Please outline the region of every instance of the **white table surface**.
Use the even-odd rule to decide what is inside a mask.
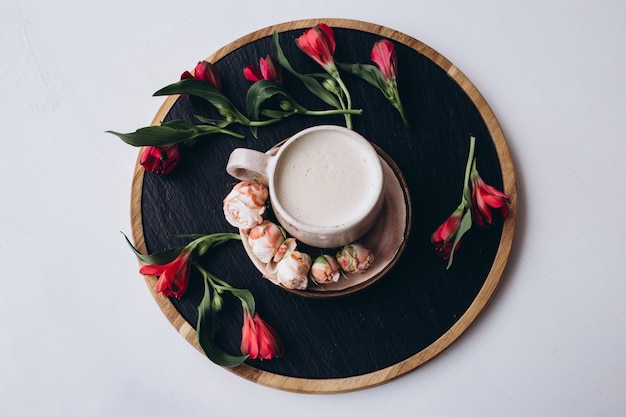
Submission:
[[[223,1],[71,0],[62,2],[3,0],[0,16],[0,282],[0,416],[294,416],[389,415],[563,416],[626,415],[626,223],[624,212],[626,205],[626,3],[621,0],[430,1],[400,0],[371,1]],[[102,132],[108,129],[130,131],[149,123],[162,101],[151,94],[224,45],[255,30],[286,21],[319,17],[350,18],[385,25],[425,42],[457,65],[481,91],[500,121],[515,159],[519,190],[519,221],[512,255],[501,285],[485,311],[463,336],[439,356],[401,378],[375,388],[345,394],[317,395],[289,393],[251,383],[212,364],[177,334],[153,300],[119,231],[130,232],[129,207],[130,187],[137,150]]]

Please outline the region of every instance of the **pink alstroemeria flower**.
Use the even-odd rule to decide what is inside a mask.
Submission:
[[[212,86],[221,91],[221,81],[220,76],[217,70],[211,63],[204,61],[199,61],[194,70],[193,74],[188,71],[183,72],[180,79],[187,79],[194,78],[209,82]]]
[[[302,35],[296,39],[297,46],[306,54],[318,63],[327,71],[331,73],[336,71],[336,66],[333,58],[335,51],[336,44],[333,30],[327,25],[323,23],[319,23],[307,31]]]
[[[479,226],[484,227],[495,224],[496,220],[504,219],[508,213],[508,204],[510,200],[509,196],[490,185],[486,184],[480,176],[477,171],[474,171],[471,177],[472,189],[472,204],[474,219]]]
[[[274,57],[268,55],[267,57],[259,59],[259,68],[251,65],[245,67],[243,72],[246,79],[252,82],[256,82],[262,80],[272,81],[281,86],[283,82],[282,75],[282,70],[279,64]]]
[[[379,68],[387,81],[396,78],[397,74],[397,60],[394,48],[394,44],[390,41],[386,39],[383,39],[376,42],[373,47],[370,54],[370,58]]]
[[[172,296],[179,298],[183,296],[187,289],[189,281],[192,251],[185,247],[174,260],[164,265],[146,265],[141,268],[139,272],[143,275],[153,275],[159,277],[155,287],[155,291],[162,294],[167,297]]]
[[[242,353],[249,355],[249,359],[256,359],[267,360],[284,356],[284,345],[277,332],[268,324],[261,319],[259,315],[255,313],[253,318],[248,308],[244,307],[244,322],[242,328],[242,335],[240,348]]]
[[[385,82],[385,86],[380,88],[383,93],[390,102],[399,112],[406,126],[409,127],[410,124],[405,113],[400,97],[397,83],[398,69],[397,58],[394,45],[390,40],[382,39],[374,43],[370,54],[370,58],[376,65],[380,71]]]
[[[431,238],[432,242],[434,245],[436,253],[445,259],[449,259],[453,248],[452,248],[456,237],[459,230],[464,211],[463,207],[459,207],[453,212],[451,216],[447,219],[436,229]],[[455,249],[455,250],[459,248],[460,240]]]
[[[141,154],[140,163],[146,171],[152,172],[158,175],[165,175],[171,172],[175,167],[180,159],[180,153],[179,144],[163,147],[149,146],[144,147]]]

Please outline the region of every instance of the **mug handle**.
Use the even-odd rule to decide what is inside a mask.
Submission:
[[[225,170],[232,176],[243,181],[258,181],[269,187],[269,162],[271,157],[265,153],[247,148],[237,148],[232,151]]]

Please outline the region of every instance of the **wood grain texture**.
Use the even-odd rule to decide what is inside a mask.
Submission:
[[[510,214],[504,222],[493,261],[484,280],[472,302],[448,329],[426,346],[408,357],[380,369],[372,370],[362,374],[328,378],[316,378],[298,377],[265,370],[247,363],[230,370],[237,375],[260,384],[288,391],[314,393],[345,392],[375,386],[407,373],[434,357],[457,339],[475,320],[494,294],[505,268],[513,242],[517,211],[517,192],[513,162],[503,133],[494,114],[480,93],[465,75],[448,60],[426,45],[402,33],[374,24],[344,19],[310,19],[285,23],[259,30],[235,41],[210,55],[207,60],[214,63],[252,42],[271,35],[275,27],[280,33],[292,30],[306,29],[322,21],[332,27],[355,30],[386,37],[409,48],[426,57],[444,71],[462,90],[474,104],[488,131],[496,153],[504,191],[511,197]],[[131,218],[135,245],[142,252],[147,251],[144,233],[144,220],[142,216],[142,204],[144,180],[144,172],[137,161],[131,193]],[[195,330],[181,314],[172,301],[154,292],[155,277],[146,277],[147,286],[167,318],[186,340],[202,352],[197,342]],[[167,97],[151,124],[159,124],[165,119],[176,102],[177,97]]]

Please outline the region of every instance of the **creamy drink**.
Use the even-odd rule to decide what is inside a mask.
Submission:
[[[271,208],[280,224],[291,236],[304,243],[321,248],[337,247],[353,242],[363,236],[372,226],[377,219],[383,204],[384,197],[383,188],[384,181],[382,167],[379,156],[371,144],[358,133],[340,126],[325,125],[309,128],[297,133],[282,144],[275,153],[263,153],[252,149],[238,148],[231,153],[226,170],[237,179],[263,181],[269,188]]]
[[[276,195],[285,212],[298,221],[309,225],[321,227],[339,227],[365,215],[377,198],[379,184],[372,180],[372,171],[379,162],[373,158],[378,158],[376,154],[354,144],[356,139],[336,132],[319,130],[302,137],[283,152],[274,174],[275,190]]]

